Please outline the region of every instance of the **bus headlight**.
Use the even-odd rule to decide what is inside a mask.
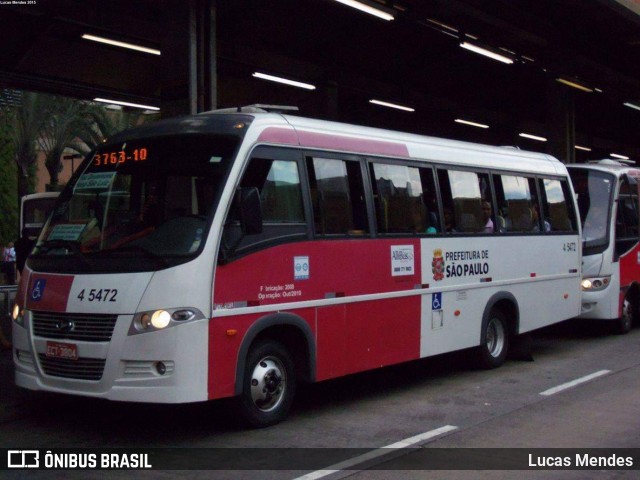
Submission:
[[[608,287],[610,281],[610,277],[594,277],[590,278],[584,278],[581,283],[582,291],[599,291],[603,290]]]
[[[21,326],[24,326],[24,310],[20,308],[20,306],[16,303],[13,308],[12,313],[12,320]]]
[[[199,310],[191,308],[179,308],[175,309],[160,309],[153,311],[141,312],[135,315],[129,331],[129,335],[161,330],[192,321],[206,318]]]

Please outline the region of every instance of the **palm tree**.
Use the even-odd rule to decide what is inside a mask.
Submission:
[[[50,187],[53,191],[58,189],[58,176],[61,169],[61,161],[64,151],[69,148],[77,152],[82,152],[83,148],[77,140],[86,129],[88,107],[86,103],[65,97],[53,96],[46,96],[43,102],[43,113],[46,118],[43,125],[41,133],[38,138],[38,142],[45,155],[45,165],[50,177]]]
[[[29,193],[30,178],[37,161],[37,142],[45,117],[42,110],[44,96],[31,92],[23,92],[20,105],[9,110],[6,116],[11,128],[9,129],[14,149],[14,158],[17,165],[17,178],[18,206],[21,197]]]

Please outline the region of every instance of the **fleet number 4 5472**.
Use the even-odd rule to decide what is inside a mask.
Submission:
[[[82,289],[80,293],[76,296],[80,301],[97,302],[117,302],[118,289],[91,289],[87,291],[87,289]]]

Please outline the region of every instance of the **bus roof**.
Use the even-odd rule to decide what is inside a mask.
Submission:
[[[566,169],[560,161],[550,155],[522,150],[511,147],[499,147],[382,129],[308,118],[279,113],[264,112],[259,109],[243,109],[233,112],[228,109],[169,119],[142,126],[117,134],[108,140],[108,144],[139,138],[170,135],[178,133],[201,134],[224,131],[243,137],[251,144],[267,144],[344,152],[362,155],[370,155],[449,163],[472,167],[482,166],[496,169],[566,175]],[[237,129],[238,123],[243,123],[249,128]]]
[[[640,169],[634,165],[631,165],[611,159],[602,159],[604,160],[595,161],[584,164],[572,164],[570,168],[586,169],[607,172],[615,175],[618,177],[622,175],[630,175],[634,177],[640,177]]]

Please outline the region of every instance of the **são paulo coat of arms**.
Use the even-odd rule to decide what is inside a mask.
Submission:
[[[435,281],[441,281],[444,277],[444,272],[445,264],[444,260],[442,256],[442,249],[435,249],[433,252],[432,269],[433,277]]]

